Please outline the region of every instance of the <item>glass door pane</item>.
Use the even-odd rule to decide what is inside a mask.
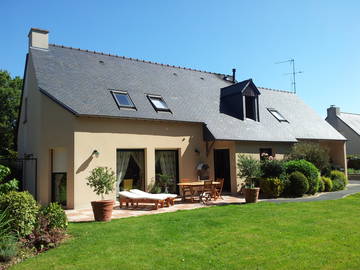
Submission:
[[[132,150],[130,149],[128,150],[117,150],[117,178],[116,191],[135,189],[145,190],[145,174],[144,149],[136,149]]]
[[[177,187],[178,179],[178,150],[155,150],[155,161],[156,182],[155,184],[157,191],[163,192],[174,193],[178,193],[178,185]]]
[[[67,200],[66,187],[66,173],[52,173],[52,201],[58,203],[64,207],[66,207]]]

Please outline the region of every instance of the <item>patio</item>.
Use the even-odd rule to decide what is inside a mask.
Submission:
[[[244,203],[245,201],[243,197],[232,195],[222,195],[223,199],[219,199],[215,201],[210,201],[205,205],[199,202],[193,202],[195,203],[187,202],[183,203],[180,198],[176,198],[174,206],[168,207],[159,208],[158,210],[154,210],[153,204],[146,204],[135,209],[131,208],[119,208],[119,203],[117,200],[112,214],[112,218],[115,219],[146,215],[158,214],[162,213],[173,212],[180,210],[188,210],[205,207],[208,207],[216,205],[237,204]],[[85,222],[94,221],[92,209],[82,209],[80,210],[65,210],[68,218],[69,222]]]
[[[136,209],[130,208],[122,208],[120,209],[118,200],[117,201],[112,214],[112,218],[115,219],[138,216],[174,212],[180,210],[190,210],[198,208],[215,206],[217,205],[238,204],[245,203],[245,199],[241,196],[237,194],[225,194],[227,195],[222,195],[223,199],[213,200],[210,201],[205,205],[197,201],[193,203],[189,201],[183,203],[180,197],[175,200],[175,206],[160,208],[157,210],[153,210],[153,204],[146,204],[144,207],[140,206]],[[320,193],[310,196],[306,196],[299,198],[288,198],[266,199],[259,199],[259,201],[264,201],[277,203],[296,202],[323,201],[321,200],[336,200],[360,192],[360,181],[350,180],[346,189],[334,192],[326,192]],[[65,210],[69,221],[72,222],[85,222],[94,221],[92,209],[82,209],[80,210]]]

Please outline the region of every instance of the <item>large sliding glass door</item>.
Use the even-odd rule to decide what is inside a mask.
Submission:
[[[177,193],[178,189],[177,182],[178,184],[178,150],[155,150],[155,163],[156,183],[163,189],[162,192]],[[164,178],[169,180],[166,186],[162,183]]]
[[[145,190],[145,172],[144,149],[127,149],[125,150],[117,150],[117,178],[116,191],[135,189]]]

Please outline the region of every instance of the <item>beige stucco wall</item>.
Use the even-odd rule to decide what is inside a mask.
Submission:
[[[233,141],[216,141],[212,144],[211,142],[208,143],[208,147],[207,164],[209,165],[210,179],[215,179],[215,175],[214,156],[214,150],[219,149],[228,149],[229,151],[230,166],[231,188],[231,192],[235,192],[239,189],[237,189],[236,174],[236,154],[235,156],[236,150],[236,143]]]
[[[41,127],[42,132],[40,150],[38,164],[38,187],[40,203],[47,203],[51,201],[51,172],[52,168],[50,151],[60,149],[66,152],[67,172],[67,208],[74,208],[74,185],[73,187],[74,179],[74,124],[77,118],[71,113],[64,109],[59,105],[55,103],[45,95],[41,95],[42,106],[41,121],[42,126]]]
[[[260,148],[271,148],[272,150],[273,155],[276,159],[280,160],[284,158],[285,154],[287,154],[290,150],[293,144],[293,143],[270,142],[236,142],[236,156],[235,158],[237,163],[239,155],[243,154],[251,156],[255,159],[260,160]],[[244,183],[244,179],[241,178],[237,176],[237,171],[236,173],[236,183],[237,191],[240,189],[242,184]]]
[[[179,153],[179,178],[189,178],[196,179],[197,175],[196,168],[199,162],[204,162],[206,158],[205,144],[202,139],[202,124],[135,120],[95,118],[85,118],[83,117],[76,120],[74,140],[75,147],[74,152],[74,187],[75,191],[74,198],[74,204],[75,208],[85,208],[90,206],[90,201],[100,199],[86,184],[86,178],[92,169],[98,166],[106,166],[111,168],[116,172],[116,149],[145,149],[145,177],[146,187],[149,188],[155,180],[155,150],[168,149],[177,149]],[[100,155],[97,157],[91,155],[94,150],[98,150]],[[115,199],[115,192],[106,197],[108,198]],[[200,154],[196,153],[195,149],[199,150]]]

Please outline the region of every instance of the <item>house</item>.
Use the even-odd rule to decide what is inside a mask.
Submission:
[[[360,114],[349,113],[341,112],[339,107],[332,105],[327,110],[327,114],[326,121],[336,129],[340,133],[347,139],[347,147],[346,147],[348,155],[356,154],[360,154]]]
[[[86,178],[94,167],[105,166],[112,168],[116,173],[118,181],[116,189],[132,186],[149,191],[154,184],[158,173],[171,175],[177,183],[182,178],[197,179],[199,164],[208,164],[209,178],[224,177],[224,191],[235,192],[240,189],[241,180],[236,175],[236,154],[245,153],[260,159],[260,154],[265,152],[281,159],[294,143],[301,141],[316,141],[329,148],[333,160],[338,166],[346,168],[345,155],[345,138],[321,118],[294,93],[257,87],[251,79],[237,82],[235,70],[229,75],[196,70],[57,45],[48,43],[48,31],[32,28],[29,33],[29,52],[27,56],[18,135],[19,157],[31,156],[37,159],[37,182],[25,181],[25,187],[37,195],[40,204],[58,200],[67,207],[76,209],[90,207],[90,201],[99,199],[86,184]],[[108,197],[115,198],[116,191]]]

